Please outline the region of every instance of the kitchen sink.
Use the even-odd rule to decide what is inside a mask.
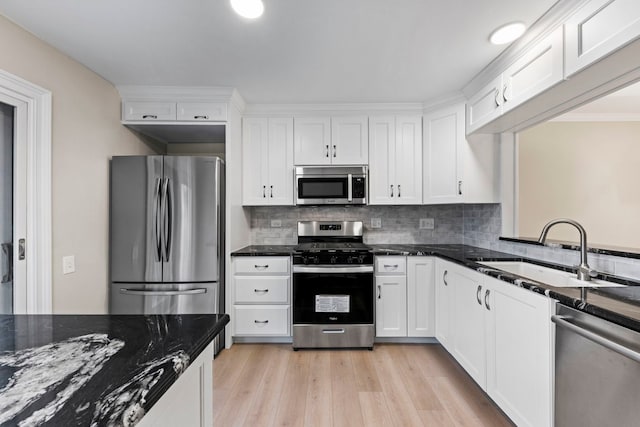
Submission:
[[[523,261],[496,261],[494,262],[478,262],[482,265],[507,272],[530,280],[551,286],[558,287],[590,287],[594,288],[609,287],[625,287],[625,285],[620,284],[597,279],[593,279],[590,281],[584,281],[577,279],[575,273],[554,269]]]

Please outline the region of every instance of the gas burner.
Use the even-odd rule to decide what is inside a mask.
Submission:
[[[294,264],[336,265],[373,264],[373,258],[371,249],[363,243],[362,232],[362,222],[354,221],[331,222],[327,221],[314,221],[310,222],[299,222],[298,227],[298,241],[299,245],[295,247],[293,260]]]

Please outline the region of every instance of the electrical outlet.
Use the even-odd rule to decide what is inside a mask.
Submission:
[[[274,228],[278,228],[282,227],[282,221],[278,219],[279,220],[273,219],[271,221],[271,227]]]
[[[71,256],[64,256],[62,259],[63,270],[63,274],[67,274],[74,273],[75,271],[75,258],[72,254]]]
[[[434,219],[432,218],[421,218],[419,221],[419,229],[424,229],[433,230],[434,228]]]
[[[382,226],[381,219],[379,218],[371,218],[371,228],[381,228]]]

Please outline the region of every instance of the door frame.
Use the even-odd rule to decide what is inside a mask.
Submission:
[[[14,290],[14,314],[52,314],[52,255],[51,188],[51,134],[52,100],[51,92],[0,69],[0,94],[20,101],[15,103],[14,136],[15,143],[26,149],[26,217],[26,277],[24,289]],[[23,296],[16,298],[16,293]]]

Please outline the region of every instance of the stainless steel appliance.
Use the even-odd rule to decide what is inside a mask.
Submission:
[[[309,166],[307,167],[296,167],[295,176],[295,192],[297,205],[322,205],[327,204],[350,205],[365,205],[367,201],[367,166]]]
[[[298,243],[293,256],[293,349],[308,348],[320,348],[361,347],[372,349],[374,338],[374,317],[375,313],[374,296],[373,256],[369,248],[362,242],[363,223],[359,221],[309,221],[298,223]]]
[[[218,157],[161,156],[116,156],[111,161],[110,215],[110,312],[114,314],[177,314],[224,313],[224,162]],[[217,349],[221,348],[224,338],[220,338]]]
[[[558,304],[557,315],[551,317],[556,326],[555,385],[555,427],[638,426],[640,421],[640,407],[637,400],[640,395],[640,334],[634,331],[599,318]]]

